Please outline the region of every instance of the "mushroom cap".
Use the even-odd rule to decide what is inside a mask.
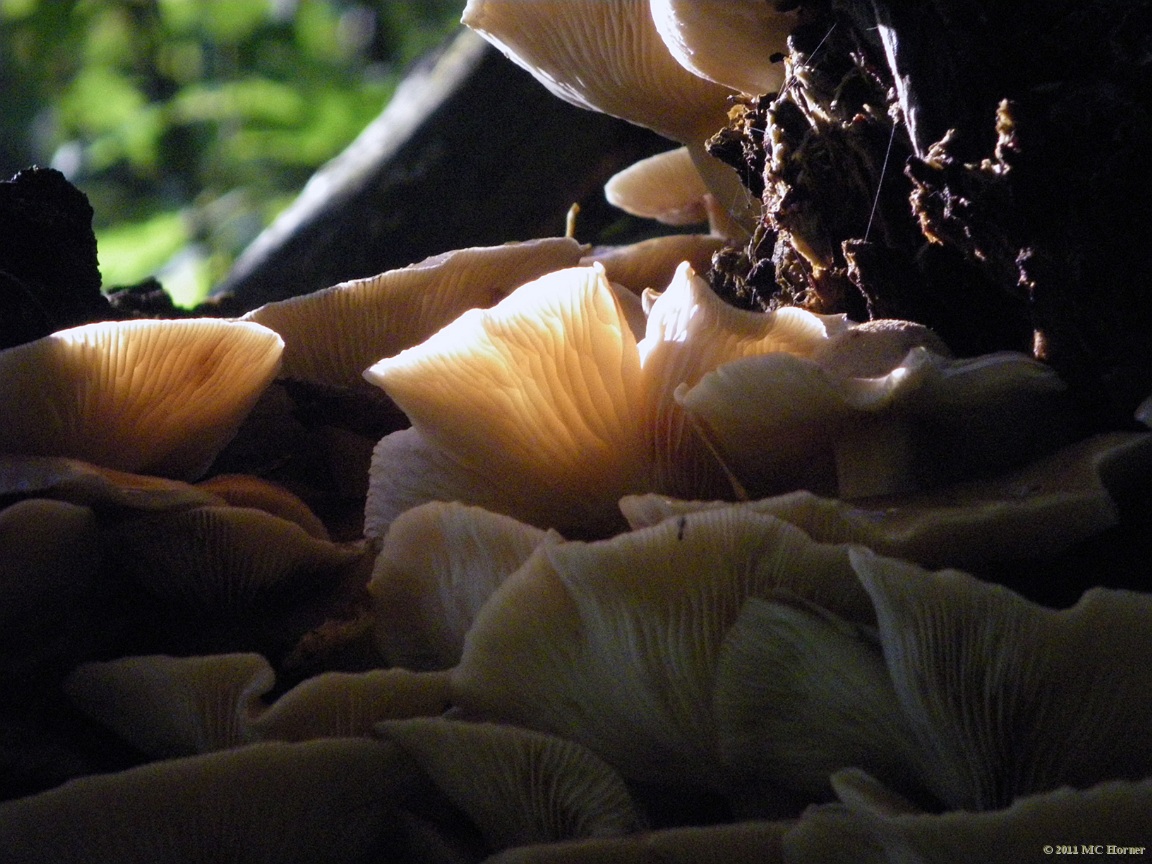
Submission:
[[[48,456],[70,456],[118,470],[192,479],[202,474],[235,431],[278,370],[283,343],[277,334],[255,323],[211,319],[106,322],[73,328],[0,352],[0,448],[1,452]]]
[[[37,795],[0,803],[0,860],[33,864],[68,864],[99,861],[126,864],[193,864],[226,860],[248,864],[295,862],[342,864],[369,854],[383,839],[397,800],[418,774],[394,746],[366,739],[324,739],[298,744],[267,742],[201,755],[152,763],[121,772],[83,777]]]
[[[281,376],[335,386],[364,388],[363,371],[381,358],[391,356],[428,338],[468,309],[490,307],[520,285],[553,271],[578,264],[582,247],[572,238],[547,238],[523,242],[450,251],[415,264],[368,278],[350,281],[306,295],[269,303],[243,316],[278,332],[286,341]]]
[[[1017,796],[1047,791],[1069,784],[1082,788],[1110,779],[1140,780],[1152,774],[1152,596],[1094,587],[1070,608],[1057,611],[1034,604],[1003,587],[984,583],[956,570],[932,572],[855,547],[850,554],[853,566],[874,601],[885,660],[903,711],[910,720],[923,761],[922,781],[948,808],[987,809],[1008,806]]]
[[[521,287],[491,310],[470,310],[424,343],[374,365],[364,377],[383,388],[410,418],[413,428],[385,437],[375,451],[366,514],[366,534],[378,537],[399,512],[429,500],[454,500],[488,507],[539,527],[585,530],[587,525],[620,524],[614,503],[623,494],[643,488],[646,464],[635,393],[639,392],[640,368],[633,335],[601,267],[563,269]]]
[[[560,98],[572,104],[615,116],[651,129],[674,140],[699,145],[726,123],[726,98],[732,91],[687,72],[671,55],[656,28],[646,0],[535,0],[531,4],[513,0],[469,0],[461,21],[488,40]]]
[[[390,664],[418,670],[449,669],[459,662],[465,636],[479,610],[503,580],[522,565],[536,547],[556,535],[481,508],[442,502],[432,502],[409,509],[392,522],[382,542],[368,589],[373,604],[375,645]]]
[[[724,784],[716,753],[712,697],[716,658],[723,638],[747,597],[786,589],[852,621],[869,622],[873,610],[848,568],[845,548],[815,545],[800,531],[778,520],[744,511],[726,510],[688,515],[604,541],[541,544],[522,567],[504,581],[481,610],[466,638],[462,659],[451,675],[454,703],[479,716],[523,725],[582,742],[628,777],[659,782]]]
[[[582,267],[598,263],[604,267],[606,276],[612,284],[621,284],[639,296],[647,289],[661,290],[671,282],[680,264],[686,260],[696,272],[708,272],[712,256],[726,244],[722,237],[700,234],[672,234],[622,246],[592,247],[581,260]],[[639,338],[644,338],[642,329]]]
[[[762,0],[650,0],[651,12],[656,27],[672,56],[686,69],[694,74],[732,89],[752,95],[774,93],[782,87],[785,75],[783,56],[788,51],[787,38],[800,21],[797,11],[783,12],[777,10],[775,3]]]
[[[635,216],[653,219],[669,225],[689,225],[707,222],[708,214],[705,197],[710,193],[687,148],[683,147],[648,157],[613,175],[604,186],[605,196],[609,203]]]
[[[493,850],[528,844],[627,834],[639,828],[641,819],[622,779],[607,764],[577,743],[526,729],[490,723],[457,722],[440,718],[422,718],[381,723],[377,728],[384,737],[397,743],[431,778],[438,789],[478,827]]]
[[[240,474],[218,474],[196,484],[198,488],[211,492],[229,506],[244,507],[258,509],[296,524],[312,537],[326,541],[331,539],[328,530],[320,519],[304,501],[284,486],[254,475]]]

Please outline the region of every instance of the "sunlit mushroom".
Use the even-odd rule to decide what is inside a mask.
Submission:
[[[364,388],[363,371],[381,358],[391,356],[422,341],[469,309],[490,307],[520,285],[552,271],[578,264],[582,247],[570,238],[546,238],[527,242],[456,250],[369,278],[346,282],[317,292],[267,304],[243,316],[278,332],[286,341],[281,376],[340,387]]]
[[[189,319],[165,321],[148,320],[98,323],[60,331],[36,341],[0,352],[0,452],[47,456],[70,456],[118,470],[192,479],[199,477],[231,437],[278,370],[283,342],[275,332],[254,323],[210,319]]]
[[[709,193],[687,149],[683,147],[649,157],[614,175],[605,185],[605,196],[608,202],[630,214],[659,221],[669,225],[684,225],[701,224],[709,219],[705,200]]]

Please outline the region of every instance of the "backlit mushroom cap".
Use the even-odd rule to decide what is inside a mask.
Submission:
[[[972,480],[907,495],[857,502],[821,497],[802,490],[760,500],[738,503],[675,500],[661,495],[625,496],[619,504],[632,529],[648,526],[680,514],[721,507],[743,507],[780,518],[799,527],[817,541],[827,543],[859,543],[879,553],[931,566],[965,567],[1055,554],[1116,524],[1118,515],[1113,489],[1124,487],[1129,478],[1146,477],[1152,464],[1152,436],[1146,434],[1112,433],[1083,440],[1015,471],[987,480]]]
[[[750,597],[722,644],[716,672],[715,699],[720,754],[733,773],[754,788],[764,788],[759,805],[777,804],[797,813],[808,802],[833,799],[829,778],[837,770],[851,766],[864,768],[901,790],[918,791],[912,729],[901,712],[874,630],[844,620],[818,607],[789,601],[786,597],[765,599]]]
[[[547,238],[520,243],[456,250],[369,278],[351,281],[303,296],[267,304],[243,316],[278,332],[286,341],[281,376],[342,387],[364,387],[362,372],[382,357],[389,357],[426,339],[468,309],[490,307],[520,285],[552,271],[577,265],[581,254],[580,244],[569,238]]]
[[[198,488],[208,491],[219,497],[227,505],[257,509],[299,525],[310,536],[326,541],[331,539],[327,529],[319,518],[303,500],[283,486],[253,475],[235,474],[218,474],[197,484]]]
[[[469,0],[461,21],[489,41],[561,99],[580,107],[606,113],[651,129],[681,143],[702,143],[726,123],[726,98],[732,91],[687,72],[671,55],[656,28],[646,0],[544,0],[527,4],[516,0]]]
[[[985,809],[1007,806],[1017,797],[1069,784],[1083,788],[1108,779],[1143,779],[1152,773],[1152,596],[1094,587],[1073,607],[1058,611],[1041,607],[1002,587],[983,583],[959,571],[928,572],[908,563],[879,557],[856,546],[851,554],[853,566],[874,601],[885,658],[902,709],[910,721],[924,762],[923,781],[948,808]]]
[[[727,124],[727,98],[733,91],[686,71],[671,55],[656,28],[647,0],[565,0],[469,0],[461,21],[488,40],[560,98],[572,104],[628,120],[688,146],[692,159],[718,202],[749,230],[757,207],[733,170],[710,156],[703,147],[708,138]]]
[[[37,341],[0,352],[0,452],[73,457],[123,471],[157,474],[185,479],[199,477],[229,440],[278,370],[283,343],[275,333],[254,323],[205,319],[105,322],[60,331]]]
[[[725,245],[724,239],[712,235],[694,234],[673,234],[621,246],[592,247],[581,260],[582,267],[598,263],[604,267],[606,276],[611,283],[623,285],[639,296],[647,289],[662,290],[671,282],[680,264],[686,260],[697,273],[708,272],[713,254]],[[639,338],[644,338],[642,329]]]
[[[635,394],[639,392],[640,367],[635,340],[600,267],[561,270],[523,286],[491,310],[471,310],[420,345],[375,364],[364,376],[385,390],[410,418],[413,428],[384,437],[374,453],[365,529],[368,536],[378,536],[400,512],[427,500],[457,500],[494,509],[531,524],[561,530],[620,524],[614,505],[620,495],[641,490],[646,482],[646,460]]]
[[[458,663],[466,634],[480,608],[501,582],[521,565],[538,545],[553,535],[500,514],[454,503],[433,502],[410,509],[393,521],[384,538],[368,588],[373,601],[375,645],[389,663],[411,669],[449,669]]]
[[[110,559],[117,568],[162,600],[196,611],[246,608],[262,600],[299,591],[307,592],[335,581],[341,571],[361,559],[366,550],[358,544],[338,544],[313,537],[297,524],[251,507],[200,507],[136,517],[116,526]]]
[[[274,686],[274,673],[265,659],[256,653],[231,654],[180,658],[161,655],[129,657],[111,661],[80,664],[68,677],[64,688],[71,701],[87,715],[99,721],[140,751],[153,758],[169,758],[209,752],[252,742],[250,718],[263,709],[259,699]]]
[[[87,776],[34,796],[0,803],[0,860],[30,864],[69,864],[83,862],[117,862],[121,864],[190,864],[213,862],[338,864],[361,859],[379,846],[398,798],[416,776],[414,767],[393,745],[365,739],[327,739],[298,744],[265,742],[210,754],[156,762],[118,773]]]
[[[747,597],[787,590],[853,621],[867,623],[874,614],[857,581],[848,570],[845,548],[816,545],[797,529],[771,518],[734,509],[689,515],[643,530],[592,543],[569,542],[541,545],[517,572],[508,577],[478,614],[452,678],[454,703],[480,716],[524,725],[584,743],[628,777],[664,782],[720,783],[711,704],[716,658],[722,640]]]
[[[605,196],[609,203],[633,215],[657,220],[670,225],[688,225],[704,223],[709,219],[705,199],[709,192],[687,149],[683,147],[646,158],[615,174],[604,186]]]
[[[782,54],[787,54],[787,38],[799,22],[797,11],[777,12],[776,3],[763,0],[651,0],[651,12],[656,27],[673,57],[688,70],[701,77],[751,95],[765,94],[779,90],[783,84],[785,72]]]
[[[396,743],[428,774],[438,789],[478,827],[493,851],[531,843],[543,843],[581,838],[623,835],[639,828],[640,818],[622,779],[603,761],[577,743],[513,726],[423,718],[380,724],[379,733]]]
[[[0,455],[0,497],[43,497],[99,508],[121,508],[141,510],[151,510],[224,504],[223,499],[207,490],[181,481],[119,471],[70,458],[11,455]]]
[[[991,864],[1009,864],[1051,856],[1053,847],[1100,851],[1091,854],[1142,855],[1147,851],[1147,839],[1152,830],[1152,779],[1138,782],[1108,782],[1085,789],[1064,788],[1019,798],[1005,809],[983,812],[960,811],[928,814],[883,813],[857,805],[830,805],[810,810],[783,838],[784,860],[856,864],[936,864],[972,860],[973,850],[979,850],[979,860]]]

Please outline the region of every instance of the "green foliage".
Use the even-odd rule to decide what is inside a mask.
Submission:
[[[180,302],[193,303],[224,274],[236,255],[294,194],[315,168],[344,148],[384,107],[406,65],[454,29],[463,5],[461,0],[356,1],[352,0],[0,0],[0,169],[5,177],[30,164],[54,164],[88,195],[95,209],[104,286],[130,284],[171,265],[161,276]]]

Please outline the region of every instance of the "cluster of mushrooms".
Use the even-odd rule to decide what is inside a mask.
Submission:
[[[131,767],[95,771],[0,802],[0,861],[875,862],[1034,861],[1046,847],[1105,844],[1120,854],[1146,854],[1152,826],[1152,594],[1094,586],[1057,611],[979,575],[1051,559],[1117,525],[1123,494],[1146,494],[1152,471],[1152,432],[1114,431],[1084,437],[1068,422],[1066,386],[1046,364],[1012,351],[957,359],[928,327],[902,320],[854,321],[790,306],[759,313],[724,304],[705,279],[714,252],[746,238],[756,202],[702,144],[724,121],[727,95],[778,90],[791,15],[759,2],[469,2],[463,19],[563,98],[649,126],[685,145],[618,174],[606,192],[619,207],[673,224],[711,223],[709,234],[671,234],[622,248],[587,248],[568,236],[454,251],[406,268],[261,307],[237,319],[138,320],[84,325],[0,352],[0,676],[16,704],[76,712],[130,755]],[[308,430],[309,458],[323,461],[328,490],[221,468],[239,448],[259,450],[299,393],[326,394],[330,406],[391,406],[402,422],[378,440],[350,423],[315,422]]]

